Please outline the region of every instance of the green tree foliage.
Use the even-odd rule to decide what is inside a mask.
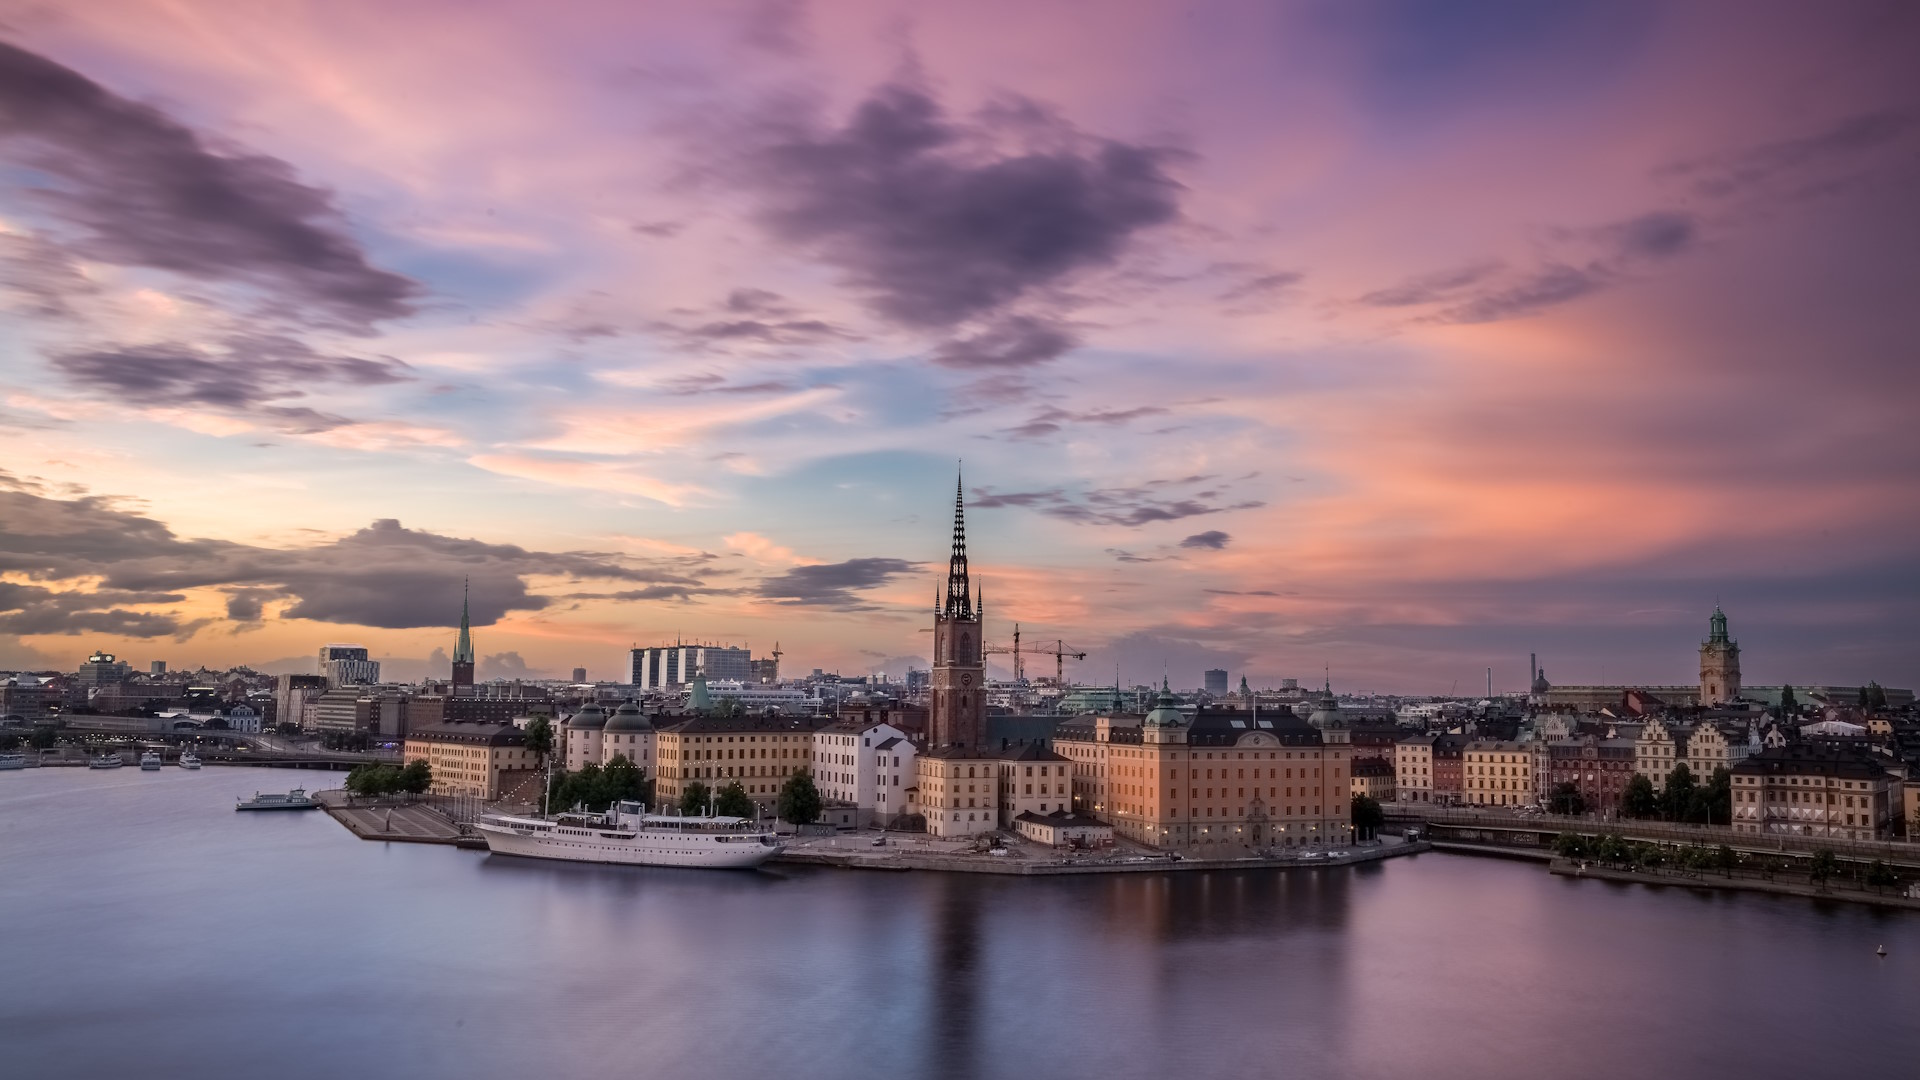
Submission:
[[[603,812],[617,801],[629,801],[651,806],[655,785],[643,769],[622,754],[617,754],[604,765],[590,763],[576,771],[555,773],[549,791],[548,806],[557,810],[579,807],[594,812]]]
[[[1587,838],[1578,833],[1562,832],[1556,838],[1553,845],[1554,854],[1571,859],[1587,858],[1592,852]]]
[[[275,725],[274,730],[276,733],[284,737],[292,737],[297,736],[302,732],[297,724],[283,722]]]
[[[1779,714],[1783,720],[1789,720],[1798,715],[1799,710],[1797,701],[1791,685],[1783,686]]]
[[[1696,781],[1687,765],[1683,762],[1676,765],[1669,774],[1660,798],[1662,817],[1676,821],[1686,820],[1693,808]]]
[[[539,767],[544,767],[547,755],[551,753],[555,744],[555,732],[550,718],[544,715],[537,715],[530,720],[523,732],[528,750],[535,754]]]
[[[22,738],[17,733],[9,732],[0,733],[0,752],[12,752],[18,749],[22,743]]]
[[[1823,884],[1838,873],[1838,862],[1832,851],[1824,848],[1816,851],[1809,868],[1809,876],[1812,881]]]
[[[1367,795],[1354,795],[1351,799],[1351,821],[1360,840],[1371,840],[1375,838],[1380,828],[1385,822],[1384,810],[1377,801]]]
[[[1549,809],[1553,814],[1576,816],[1583,814],[1586,809],[1583,796],[1572,782],[1563,782],[1555,787],[1549,797]]]
[[[797,826],[803,826],[818,821],[824,809],[824,803],[809,770],[801,769],[784,784],[779,794],[777,808],[779,817]]]
[[[1869,710],[1879,712],[1887,709],[1887,699],[1884,689],[1875,681],[1871,681],[1864,691],[1865,699],[1864,706]]]
[[[1899,882],[1898,876],[1889,864],[1881,860],[1875,860],[1867,869],[1865,876],[1865,883],[1877,890],[1883,888],[1897,886]]]
[[[350,771],[344,783],[346,790],[357,795],[375,797],[407,791],[410,780],[424,777],[430,784],[430,775],[424,762],[417,762],[420,767],[410,778],[405,770],[392,765],[380,764],[367,764],[358,766]]]
[[[1723,844],[1716,850],[1714,860],[1714,867],[1731,876],[1732,871],[1739,865],[1739,856],[1731,846]]]
[[[711,796],[711,790],[708,785],[695,779],[685,787],[680,801],[681,813],[689,815],[704,815]]]
[[[729,784],[718,793],[715,810],[718,815],[746,818],[756,817],[756,808],[753,801],[740,783],[736,781]]]
[[[1597,839],[1593,847],[1593,854],[1601,863],[1618,864],[1628,861],[1631,853],[1628,843],[1618,834],[1604,834]]]
[[[1657,817],[1659,812],[1659,797],[1650,779],[1644,775],[1635,774],[1623,788],[1621,807],[1621,813],[1624,817],[1640,819]]]
[[[425,794],[431,789],[432,775],[430,764],[424,759],[415,759],[400,770],[400,790],[413,795]]]
[[[52,727],[44,726],[36,726],[28,736],[28,742],[31,747],[37,750],[51,749],[55,744],[57,736],[55,731]]]
[[[1706,785],[1696,788],[1686,820],[1726,826],[1731,824],[1732,804],[1730,771],[1722,766],[1714,770]]]

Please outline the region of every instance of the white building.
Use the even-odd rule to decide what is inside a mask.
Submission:
[[[642,690],[679,687],[691,682],[696,674],[704,674],[709,681],[723,680],[756,683],[749,649],[732,646],[678,645],[632,649],[630,655],[630,684]]]
[[[233,707],[225,717],[231,731],[246,734],[259,734],[261,730],[261,716],[247,705],[241,704]]]
[[[855,720],[833,724],[814,733],[812,767],[815,781],[824,800],[856,806],[858,824],[904,812],[903,791],[913,783],[914,752],[905,732],[887,723],[868,720]],[[880,796],[884,788],[890,795],[883,814]],[[884,742],[890,746],[884,753],[876,748]]]
[[[779,710],[782,714],[792,716],[818,715],[825,707],[824,701],[802,689],[759,684],[730,680],[708,681],[708,699],[715,704],[730,699],[735,700],[749,713],[763,713],[770,708]]]
[[[380,663],[370,659],[366,646],[334,643],[321,646],[318,656],[320,674],[326,676],[329,688],[353,685],[376,684],[379,682]]]

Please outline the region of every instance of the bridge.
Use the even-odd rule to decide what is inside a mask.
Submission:
[[[1730,827],[1627,819],[1610,820],[1542,814],[1526,815],[1490,810],[1390,804],[1383,807],[1390,825],[1423,827],[1427,838],[1439,844],[1473,845],[1492,851],[1546,855],[1562,832],[1591,837],[1615,834],[1626,839],[1675,847],[1726,846],[1740,853],[1810,859],[1824,849],[1843,862],[1867,864],[1878,860],[1908,870],[1920,870],[1920,843],[1897,841],[1862,841],[1824,837],[1736,831]]]

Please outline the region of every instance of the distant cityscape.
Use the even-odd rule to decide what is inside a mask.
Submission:
[[[160,660],[141,671],[106,651],[91,654],[72,672],[13,672],[0,685],[0,737],[50,748],[58,738],[288,738],[430,762],[433,794],[536,804],[546,783],[542,757],[525,751],[527,727],[541,717],[556,732],[555,763],[573,773],[623,758],[656,782],[656,797],[672,803],[694,788],[736,784],[770,816],[785,783],[804,771],[820,786],[826,818],[850,826],[910,827],[949,839],[1004,831],[1072,845],[1129,844],[1184,851],[1338,848],[1353,842],[1355,799],[1389,807],[1488,807],[1612,818],[1642,816],[1679,781],[1704,793],[1691,812],[1741,831],[1859,840],[1896,838],[1920,817],[1920,720],[1911,690],[1870,685],[1746,685],[1728,615],[1715,608],[1700,647],[1697,685],[1553,685],[1536,659],[1527,693],[1465,698],[1342,697],[1325,678],[1316,690],[1291,679],[1259,689],[1212,668],[1199,687],[1089,685],[1060,678],[1069,647],[1054,642],[1055,676],[1026,677],[1020,652],[986,643],[984,598],[968,573],[964,497],[956,490],[949,574],[932,616],[932,664],[904,679],[781,671],[781,647],[760,658],[741,646],[701,642],[635,647],[615,680],[475,680],[473,629],[463,604],[447,679],[390,684],[361,644],[320,645],[312,674],[265,675],[248,669],[172,671]],[[1013,653],[1016,678],[990,680],[983,659],[993,651]]]

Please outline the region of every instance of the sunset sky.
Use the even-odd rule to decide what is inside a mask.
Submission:
[[[1920,8],[1908,3],[418,3],[0,2],[0,667],[73,667],[95,647],[145,662],[294,669],[324,641],[364,642],[403,679],[444,661],[469,576],[482,674],[619,674],[627,646],[687,637],[784,648],[787,668],[857,672],[923,655],[960,459],[991,638],[1061,639],[1092,654],[1070,674],[1195,685],[1203,668],[1409,694],[1522,687],[1531,650],[1554,682],[1689,682],[1715,601],[1727,609],[1752,682],[1919,683]]]

